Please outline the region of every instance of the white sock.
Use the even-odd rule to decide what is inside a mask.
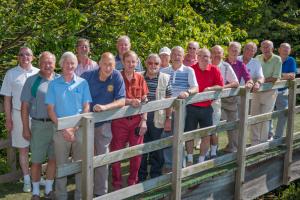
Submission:
[[[40,191],[39,184],[41,183],[37,182],[32,182],[33,187],[32,191],[32,195],[38,195],[39,196],[40,195]]]
[[[212,156],[216,156],[217,152],[217,147],[219,146],[215,145],[211,145],[211,154]]]
[[[193,154],[188,154],[187,157],[187,161],[189,162],[193,162]]]
[[[24,176],[24,183],[28,183],[27,184],[31,182],[30,180],[30,176],[28,174]]]
[[[47,178],[45,188],[45,193],[47,194],[52,191],[52,187],[54,180],[48,180]]]
[[[207,157],[209,157],[210,153],[210,149],[208,149],[205,155]]]
[[[200,163],[204,162],[205,158],[205,156],[199,156],[198,164],[199,163]]]

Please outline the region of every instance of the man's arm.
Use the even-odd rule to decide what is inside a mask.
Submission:
[[[27,140],[29,140],[31,136],[31,133],[29,125],[29,103],[23,101],[21,105],[21,116],[23,127],[23,133],[22,131],[23,137]]]
[[[295,79],[295,73],[291,72],[292,73],[282,73],[282,78],[280,79],[287,80],[291,80]]]
[[[90,104],[91,103],[87,102],[83,104],[83,109],[82,113],[88,113],[90,110]]]
[[[218,91],[223,89],[223,86],[217,85],[213,85],[215,86],[208,87],[203,91]]]
[[[235,88],[239,87],[239,82],[237,81],[233,81],[233,82],[226,84],[225,84],[223,88],[225,89],[226,88]]]
[[[116,100],[111,103],[105,105],[95,104],[93,108],[94,113],[95,112],[99,112],[103,111],[110,110],[117,108],[121,108],[121,107],[125,106],[125,98],[120,99]]]
[[[58,122],[57,116],[54,110],[54,105],[50,104],[48,104],[47,108],[48,114],[50,118],[53,122],[53,123],[57,124]]]
[[[198,93],[198,86],[194,86],[190,87],[187,91],[180,92],[180,93],[178,97],[180,99],[184,99],[190,96],[191,95]]]
[[[12,114],[12,96],[4,96],[4,104],[5,120],[5,124],[6,128],[8,131],[10,133],[13,127]]]
[[[266,83],[271,82],[274,84],[277,80],[280,80],[278,78],[270,77],[266,78],[265,77],[265,81]]]

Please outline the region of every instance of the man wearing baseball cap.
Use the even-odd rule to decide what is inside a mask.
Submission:
[[[170,65],[170,57],[171,51],[168,47],[164,47],[162,48],[161,48],[159,52],[159,56],[161,60],[161,67],[160,65],[161,69],[171,66]]]

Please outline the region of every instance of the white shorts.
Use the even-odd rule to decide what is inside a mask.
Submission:
[[[18,148],[24,148],[29,146],[30,144],[28,140],[24,139],[22,134],[23,130],[23,126],[21,118],[21,114],[20,110],[12,109],[12,115],[13,127],[11,132],[12,136],[12,146]]]

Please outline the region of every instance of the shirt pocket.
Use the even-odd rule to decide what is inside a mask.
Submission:
[[[132,90],[133,97],[137,99],[141,99],[142,95],[142,87],[138,86],[137,87],[133,87]]]

